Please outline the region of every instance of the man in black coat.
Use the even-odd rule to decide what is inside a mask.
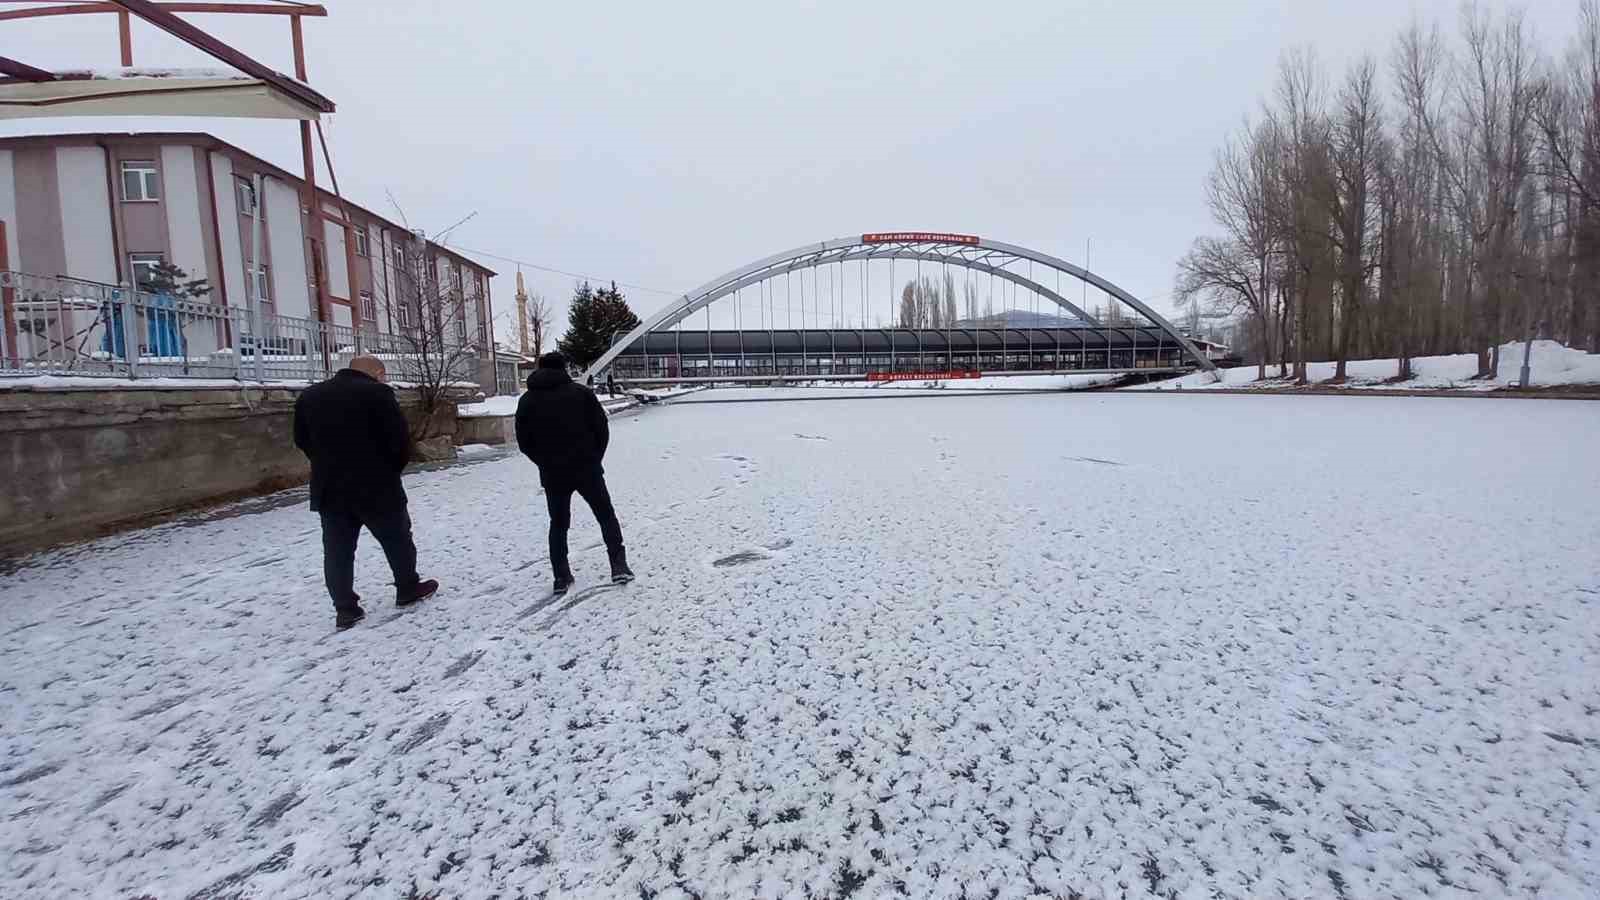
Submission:
[[[529,377],[516,414],[516,430],[519,450],[538,466],[550,516],[549,553],[554,575],[554,593],[565,594],[575,581],[569,565],[567,535],[570,526],[572,494],[577,493],[586,501],[599,523],[608,552],[613,583],[626,583],[634,577],[627,563],[621,530],[605,483],[602,462],[610,438],[606,413],[592,391],[574,382],[567,371],[567,358],[559,352],[551,352],[539,358],[538,367]]]
[[[303,390],[295,405],[294,440],[311,461],[310,508],[321,516],[326,585],[335,606],[337,628],[343,630],[356,624],[366,615],[353,588],[355,553],[361,527],[365,526],[380,543],[395,577],[396,606],[407,607],[435,593],[438,582],[421,580],[416,570],[416,552],[401,474],[410,457],[409,430],[392,388],[385,384],[386,371],[381,359],[360,355],[331,378]]]

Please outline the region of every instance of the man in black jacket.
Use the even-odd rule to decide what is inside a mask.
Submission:
[[[549,548],[556,596],[568,592],[574,581],[569,565],[567,535],[570,524],[572,494],[581,495],[599,522],[610,560],[612,581],[625,584],[634,577],[627,563],[621,530],[605,483],[602,462],[610,438],[606,413],[592,391],[574,382],[567,371],[567,357],[556,351],[540,357],[537,370],[530,375],[515,418],[519,450],[538,466],[550,517]]]
[[[295,405],[294,440],[311,461],[310,508],[321,516],[325,582],[336,609],[336,627],[342,631],[356,624],[366,615],[353,588],[355,550],[363,524],[380,543],[395,577],[396,605],[404,608],[432,595],[439,586],[435,580],[422,581],[416,570],[416,552],[401,474],[409,459],[410,444],[408,428],[392,388],[385,384],[386,371],[381,359],[360,355],[331,378],[303,390]]]

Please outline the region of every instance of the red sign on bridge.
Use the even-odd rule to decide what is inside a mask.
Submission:
[[[925,381],[976,379],[981,378],[981,373],[976,370],[953,370],[938,372],[869,372],[866,377],[868,382]]]
[[[907,231],[907,232],[869,233],[861,235],[862,242],[867,244],[882,243],[947,243],[975,245],[981,242],[979,236],[947,233]]]

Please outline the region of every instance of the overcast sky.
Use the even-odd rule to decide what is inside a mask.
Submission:
[[[1413,14],[1456,26],[1453,0],[1300,2],[1284,0],[1212,0],[1202,3],[1047,0],[1029,3],[852,2],[815,4],[328,0],[329,18],[306,20],[310,82],[339,105],[327,128],[341,185],[350,199],[393,218],[391,191],[413,224],[433,231],[476,212],[452,237],[458,245],[601,278],[681,292],[744,263],[793,246],[863,231],[919,229],[975,233],[1082,261],[1085,239],[1093,239],[1093,270],[1167,310],[1176,260],[1209,225],[1201,188],[1216,145],[1258,103],[1283,48],[1314,43],[1334,74],[1363,50],[1383,53]],[[116,64],[115,17],[85,16],[0,24],[0,52],[46,68]],[[300,168],[294,123],[227,120],[40,119],[0,123],[0,132],[206,129],[294,172]],[[273,67],[292,73],[288,22],[274,17],[195,16],[193,21]],[[137,22],[134,54],[139,65],[208,65],[198,53]],[[1565,46],[1577,0],[1536,0],[1524,7],[1545,46]],[[525,269],[533,288],[563,307],[574,279]],[[502,275],[493,284],[497,310],[512,310],[514,263],[483,258]],[[625,290],[641,316],[669,301],[664,294]]]

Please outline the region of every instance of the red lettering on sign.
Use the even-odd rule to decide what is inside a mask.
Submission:
[[[974,245],[981,243],[977,235],[970,235],[947,233],[909,231],[905,232],[868,233],[861,235],[861,241],[868,244],[881,243],[948,243]]]
[[[938,372],[872,372],[867,374],[867,382],[924,381],[975,379],[981,378],[981,373],[976,370],[954,370]]]

